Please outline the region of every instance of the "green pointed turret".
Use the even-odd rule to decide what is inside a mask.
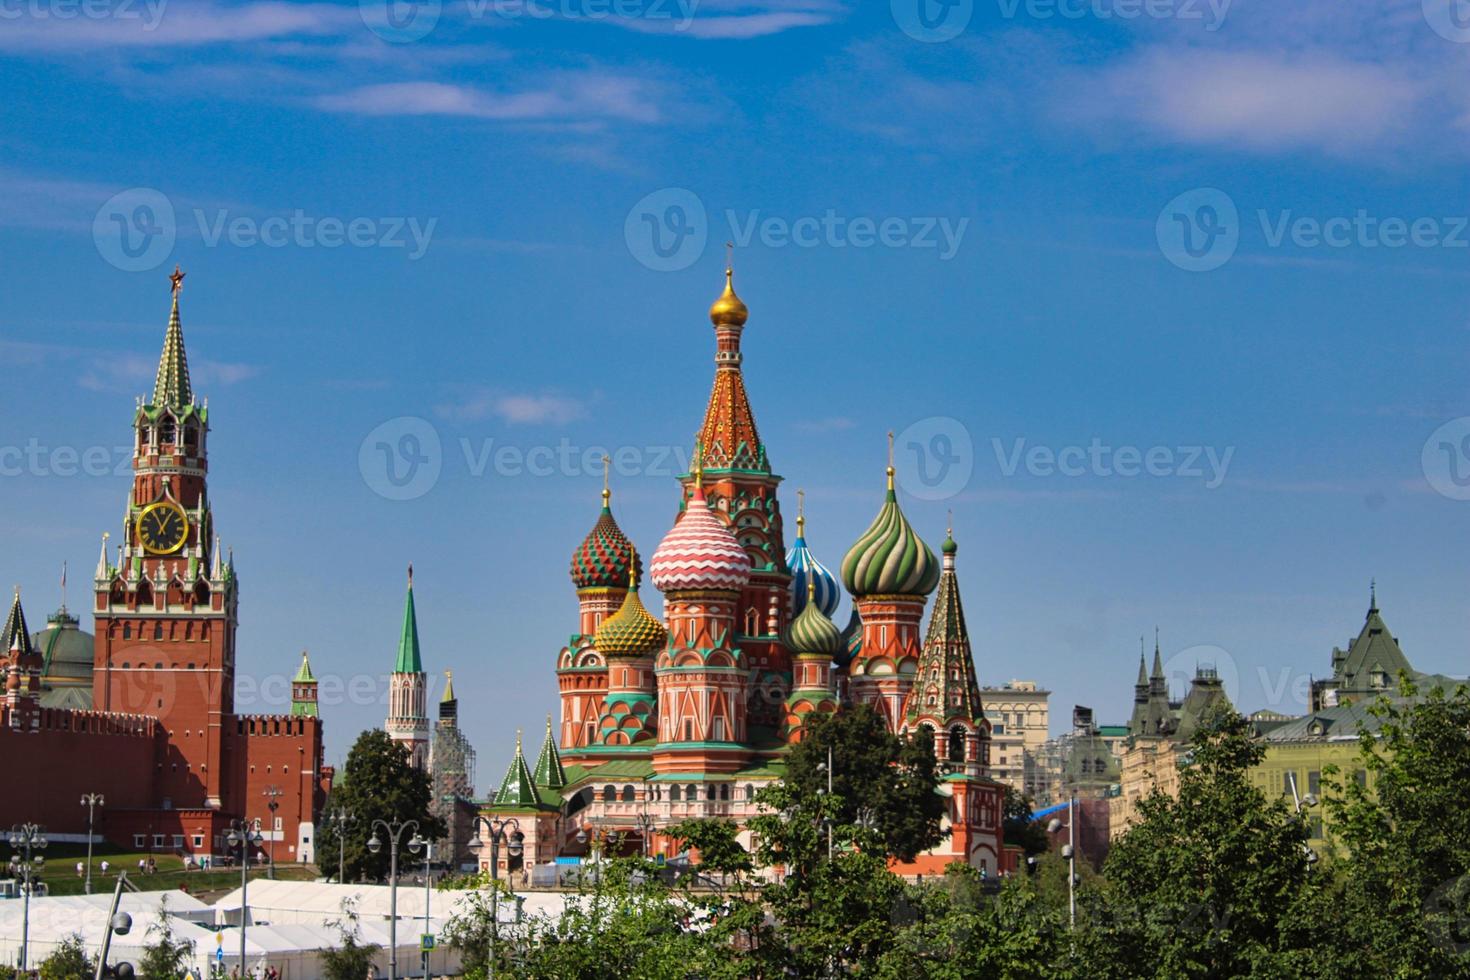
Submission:
[[[152,406],[179,409],[192,405],[194,400],[190,381],[179,312],[179,296],[184,275],[177,266],[170,279],[173,285],[173,302],[164,345],[157,373],[152,401]]]
[[[553,733],[551,716],[547,715],[546,736],[534,771],[534,785],[560,790],[566,786],[567,780]]]
[[[408,585],[401,633],[397,659],[394,669],[396,673],[423,673],[413,590],[413,571],[411,563],[408,570]]]
[[[523,807],[534,807],[540,804],[540,800],[535,787],[535,781],[522,752],[521,734],[518,730],[515,755],[507,772],[493,801],[494,806]]]
[[[292,682],[292,695],[291,716],[319,717],[318,694],[318,684],[311,669],[307,652],[303,650],[301,665]]]
[[[21,602],[20,591],[18,585],[15,590],[12,605],[3,627],[0,631],[0,657],[6,656],[12,649],[17,649],[23,655],[30,655],[33,651],[31,637],[26,622]]]

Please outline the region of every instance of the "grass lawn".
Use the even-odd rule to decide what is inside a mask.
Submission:
[[[240,885],[239,867],[185,871],[182,859],[169,852],[141,852],[100,844],[93,848],[92,873],[94,893],[111,892],[115,887],[118,870],[127,870],[129,882],[142,891],[162,891],[186,888],[191,894],[227,892]],[[78,895],[84,893],[84,877],[77,874],[75,865],[86,862],[85,844],[58,844],[47,846],[41,877],[52,895]],[[313,865],[276,863],[275,874],[277,879],[298,881],[315,879],[321,875]],[[149,876],[139,872],[138,861],[154,859],[157,871]],[[251,865],[250,880],[268,877],[268,867]],[[105,876],[100,869],[103,859],[110,865]]]

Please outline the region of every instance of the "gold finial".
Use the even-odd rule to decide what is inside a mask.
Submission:
[[[748,317],[748,309],[735,292],[733,286],[733,243],[727,242],[727,262],[725,272],[726,283],[722,293],[710,308],[710,319],[715,326],[743,326]]]
[[[952,538],[953,516],[952,508],[947,511],[947,537]]]
[[[808,605],[814,602],[815,592],[815,579],[808,579],[807,588]]]
[[[604,486],[602,492],[603,505],[605,508],[609,506],[610,496],[610,466],[611,460],[609,455],[603,455],[602,460],[604,472]]]
[[[886,469],[887,483],[887,488],[890,492],[894,490],[894,479],[895,475],[894,458],[894,433],[890,429],[887,434],[888,446],[888,464]]]
[[[522,730],[517,728],[516,743],[516,753],[518,757],[522,754]]]
[[[695,457],[693,471],[696,489],[702,491],[703,483],[703,453],[702,440],[697,438],[695,446]]]
[[[804,536],[804,526],[805,522],[804,513],[804,490],[798,488],[797,492],[798,500],[798,515],[797,519],[798,537]]]
[[[173,273],[169,277],[172,295],[176,300],[182,289],[182,284],[186,274],[182,272],[177,262],[176,267]]]
[[[546,733],[548,737],[551,737],[553,725],[551,712],[546,715]]]
[[[446,681],[448,682],[452,682],[452,669],[446,669],[445,671]]]

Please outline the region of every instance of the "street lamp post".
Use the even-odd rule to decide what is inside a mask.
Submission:
[[[425,901],[423,934],[428,935],[431,929],[430,914],[432,887],[431,865],[433,852],[433,846],[431,842],[426,842],[424,848],[424,865]],[[422,951],[422,964],[424,980],[429,980],[430,966],[430,951],[426,946]]]
[[[9,844],[17,853],[10,858],[10,869],[22,882],[24,893],[22,937],[19,960],[19,967],[23,974],[27,969],[29,914],[30,896],[44,860],[43,855],[33,852],[44,850],[48,844],[43,828],[36,824],[28,823],[14,826],[9,835]]]
[[[1068,818],[1065,826],[1068,831],[1068,844],[1063,846],[1061,855],[1068,860],[1069,928],[1075,931],[1075,887],[1077,878],[1076,874],[1075,815],[1076,796],[1075,792],[1069,797],[1068,808]],[[1054,834],[1064,826],[1059,819],[1053,818],[1048,824],[1047,831]]]
[[[398,855],[403,833],[411,829],[415,832],[407,843],[410,852],[417,854],[428,842],[418,834],[418,820],[403,821],[395,820],[390,822],[379,819],[373,821],[373,834],[368,843],[369,850],[374,854],[380,853],[383,843],[376,832],[380,825],[389,838],[390,848],[390,935],[389,980],[397,980],[397,947],[396,938],[397,916],[396,898],[398,879]]]
[[[276,833],[276,819],[275,814],[279,807],[279,798],[284,794],[279,786],[269,784],[263,792],[268,801],[267,806],[271,816],[268,828],[269,839],[269,869],[268,874],[270,878],[274,880],[274,845]]]
[[[258,846],[262,841],[262,836],[249,820],[233,820],[226,836],[227,847],[232,850],[238,850],[240,855],[241,875],[241,906],[239,955],[240,959],[239,969],[243,978],[247,972],[246,930],[249,916],[248,897],[248,874],[250,859],[250,848],[252,844]]]
[[[92,793],[82,794],[80,805],[88,807],[88,832],[86,874],[84,885],[84,893],[91,894],[92,889],[92,868],[94,813],[96,807],[105,805],[103,794]]]
[[[500,843],[505,842],[508,855],[512,858],[520,856],[524,848],[524,834],[520,831],[518,819],[512,818],[506,819],[490,818],[477,815],[472,825],[475,835],[467,846],[477,857],[487,845],[480,831],[481,826],[489,831],[490,863],[492,879],[496,884],[492,889],[491,941],[486,975],[493,977],[496,946],[498,942],[498,860]]]
[[[339,840],[339,866],[338,883],[345,883],[345,839],[346,827],[353,821],[354,817],[352,813],[342,808],[337,808],[328,815],[328,819],[335,823]]]
[[[833,748],[829,745],[827,751],[827,759],[825,763],[819,763],[817,767],[818,771],[826,771],[827,781],[826,793],[829,799],[833,792]],[[823,819],[827,832],[828,842],[828,861],[832,860],[834,848],[833,835],[833,820],[828,816]]]

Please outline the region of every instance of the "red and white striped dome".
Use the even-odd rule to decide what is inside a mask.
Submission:
[[[696,486],[684,512],[659,545],[652,558],[650,569],[652,581],[661,592],[693,590],[738,590],[748,582],[751,566],[749,558],[725,522],[710,510],[701,489]]]

